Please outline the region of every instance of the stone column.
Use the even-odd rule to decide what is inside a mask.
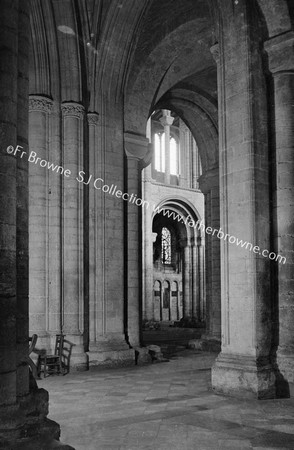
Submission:
[[[150,238],[149,238],[152,232],[152,208],[142,208],[142,234],[143,238],[142,249],[142,293],[143,291],[142,300],[142,308],[143,320],[153,320],[153,243]],[[142,170],[142,199],[149,199],[149,191],[152,179],[152,165],[150,164]],[[147,122],[146,137],[148,137],[150,149],[152,140],[151,129],[151,118],[149,118]]]
[[[216,235],[213,236],[205,233],[205,228],[210,227],[213,229],[218,229],[220,224],[219,201],[219,172],[217,168],[208,171],[199,178],[199,182],[200,188],[204,195],[205,199],[205,225],[200,226],[201,233],[205,234],[205,255],[206,315],[206,332],[202,339],[207,341],[206,345],[213,350],[220,350],[221,328],[221,298],[220,275],[220,242]]]
[[[21,1],[1,1],[0,29],[0,57],[1,61],[0,82],[0,132],[1,140],[0,163],[0,225],[1,247],[0,270],[0,415],[1,426],[0,435],[1,446],[8,449],[27,448],[60,448],[57,442],[53,445],[54,437],[58,438],[60,431],[57,424],[46,418],[48,411],[48,393],[43,389],[38,389],[34,380],[29,380],[28,353],[28,232],[28,96],[29,48],[30,31],[29,16],[29,2],[25,0]],[[64,449],[71,449],[64,445]]]
[[[30,325],[31,334],[36,333],[38,336],[38,346],[41,347],[45,346],[50,348],[50,342],[46,340],[48,331],[49,283],[49,199],[50,192],[49,173],[46,167],[42,167],[38,164],[31,162],[29,165],[29,250],[30,260],[29,269]],[[45,161],[50,161],[49,150],[49,135],[50,130],[49,119],[52,107],[52,100],[43,96],[31,95],[29,101],[29,136],[30,152],[34,152],[36,158],[31,158],[32,161],[39,157]]]
[[[156,240],[157,234],[152,232],[152,213],[151,209],[144,208],[142,212],[144,220],[143,245],[144,250],[143,255],[143,267],[144,287],[143,294],[144,298],[143,313],[143,319],[148,320],[154,320],[153,295],[153,245]],[[147,180],[145,179],[142,184],[146,186]],[[146,195],[144,198],[148,198]]]
[[[186,242],[183,246],[183,308],[184,318],[191,317],[192,314],[191,289],[191,246],[190,242]]]
[[[99,211],[97,207],[98,202],[101,195],[101,191],[94,189],[90,187],[88,195],[89,197],[89,341],[94,343],[99,326],[99,322],[103,321],[103,319],[98,301],[99,296],[99,292],[102,288],[103,281],[101,275],[101,269],[99,272]],[[92,112],[87,114],[89,142],[89,176],[93,173],[97,174],[97,175],[101,173],[101,152],[97,147],[98,133],[99,113]]]
[[[163,116],[160,120],[160,121],[164,128],[165,138],[165,184],[170,184],[170,127],[173,123],[174,119],[170,114],[170,110],[162,110],[163,114]]]
[[[72,341],[75,345],[73,348],[71,360],[72,366],[79,370],[87,370],[87,356],[84,350],[83,336],[84,326],[84,317],[83,313],[84,307],[84,261],[83,257],[84,243],[83,235],[84,231],[83,220],[83,184],[77,181],[78,172],[84,168],[84,157],[83,153],[84,143],[83,131],[84,125],[84,107],[74,102],[65,102],[61,104],[63,127],[63,166],[66,170],[70,170],[70,176],[63,175],[62,182],[62,277],[63,284],[62,289],[62,313],[63,325],[62,329],[68,340]]]
[[[197,242],[198,247],[199,265],[198,275],[199,277],[199,308],[200,306],[199,320],[206,320],[206,307],[205,286],[205,254],[203,242],[204,242],[204,238],[202,237],[198,237]]]
[[[192,249],[192,317],[196,318],[198,321],[200,316],[199,289],[199,259],[197,242],[193,242]]]
[[[148,202],[142,200],[141,185],[141,170],[140,163],[145,157],[148,151],[149,140],[141,136],[125,133],[124,139],[125,141],[125,150],[127,161],[127,190],[130,200],[126,202],[127,216],[127,233],[126,237],[127,243],[127,312],[127,330],[129,343],[134,347],[140,345],[140,337],[139,333],[140,327],[142,301],[142,261],[141,257],[142,253],[141,227],[142,223],[142,207],[148,210],[150,206]]]
[[[195,189],[199,189],[198,179],[200,175],[199,164],[200,160],[199,159],[199,155],[197,145],[194,139],[191,138],[192,154],[192,188]]]
[[[180,119],[180,125],[179,129],[180,137],[180,149],[181,147],[180,156],[180,167],[179,186],[185,188],[186,188],[190,187],[189,182],[188,170],[187,169],[189,158],[189,130],[185,123]]]
[[[201,238],[197,237],[192,246],[192,281],[193,285],[192,310],[192,316],[196,318],[199,321],[203,320],[204,310],[204,294],[203,290],[204,284],[204,280],[203,263],[204,265],[203,256],[203,249],[201,243]]]
[[[92,288],[90,284],[90,317],[89,366],[112,366],[129,364],[134,362],[134,350],[126,343],[126,327],[125,280],[124,276],[126,253],[124,212],[125,202],[121,197],[124,190],[124,157],[122,150],[124,145],[121,103],[119,101],[114,109],[114,101],[101,99],[101,108],[102,112],[99,121],[89,116],[87,121],[96,122],[89,125],[90,151],[90,161],[95,161],[94,167],[90,167],[92,178],[89,184],[89,193],[93,189],[91,207],[95,207],[90,212],[90,238],[89,247],[94,247],[90,254],[90,273]],[[95,282],[97,289],[93,291],[93,279],[97,275]],[[93,204],[93,196],[95,196],[95,201]],[[94,231],[94,220],[96,223]],[[95,263],[95,268],[91,267]]]
[[[274,201],[274,227],[275,251],[277,255],[281,255],[280,261],[275,262],[275,272],[278,277],[277,285],[273,288],[279,293],[277,301],[278,307],[278,349],[277,358],[280,371],[288,381],[294,382],[294,308],[293,301],[294,279],[294,230],[293,226],[294,208],[293,198],[294,194],[294,32],[292,31],[279,36],[275,37],[265,43],[265,48],[269,57],[269,67],[273,75],[273,101],[272,112],[274,151],[273,162],[273,182],[275,182],[275,189],[273,193]],[[282,258],[286,258],[286,262]]]
[[[0,37],[0,53],[1,61],[5,62],[0,73],[0,97],[1,101],[0,120],[1,151],[0,178],[1,182],[0,197],[1,206],[0,214],[1,251],[0,268],[1,309],[0,320],[0,409],[2,418],[6,411],[8,416],[17,408],[16,403],[17,399],[16,384],[17,353],[16,344],[17,284],[16,256],[17,248],[16,236],[17,230],[16,206],[17,202],[17,158],[14,154],[14,149],[17,145],[17,82],[18,64],[17,60],[18,42],[18,2],[14,1],[1,6],[0,26],[2,31]],[[28,380],[27,376],[23,386],[28,392]],[[11,152],[5,149],[10,145],[14,147]]]
[[[221,227],[224,233],[247,242],[262,249],[269,249],[270,241],[269,218],[269,193],[266,90],[261,58],[259,37],[260,28],[251,6],[244,0],[239,0],[232,10],[230,3],[225,4],[222,11],[224,24],[220,44],[220,54],[218,65],[220,169]],[[275,375],[271,360],[272,336],[272,322],[270,280],[270,261],[257,252],[246,250],[234,244],[234,239],[221,239],[222,297],[222,350],[212,370],[212,387],[216,392],[238,396],[251,396],[259,398],[271,398],[275,396]]]

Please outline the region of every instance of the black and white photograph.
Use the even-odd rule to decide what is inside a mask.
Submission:
[[[294,0],[0,0],[0,450],[294,450]]]

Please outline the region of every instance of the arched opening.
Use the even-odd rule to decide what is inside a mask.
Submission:
[[[217,185],[213,196],[210,186],[206,186],[202,163],[203,156],[191,131],[182,118],[172,109],[157,109],[150,117],[147,127],[147,135],[153,148],[153,157],[150,165],[143,170],[142,179],[142,196],[152,207],[142,211],[143,232],[142,265],[143,271],[142,300],[143,341],[151,338],[143,330],[171,327],[196,328],[200,330],[196,337],[205,339],[205,333],[212,334],[217,342],[220,335],[220,321],[214,321],[207,317],[207,310],[214,311],[215,319],[220,313],[220,302],[218,294],[214,294],[211,288],[213,279],[218,280],[219,273],[212,272],[213,265],[217,266],[216,250],[218,242],[214,240],[214,245],[208,241],[206,248],[205,241],[204,224],[208,217],[209,223],[218,224],[218,208]],[[159,282],[163,285],[166,280],[170,286],[176,286],[175,291],[171,288],[168,308],[163,308],[159,314],[154,312],[154,305],[151,300],[155,297],[151,287]],[[162,287],[160,298],[164,299],[164,291]],[[209,163],[205,159],[204,164],[206,171]],[[159,103],[164,107],[169,101]],[[209,211],[205,213],[205,203]],[[208,262],[206,271],[205,258]],[[206,195],[201,191],[202,187]]]

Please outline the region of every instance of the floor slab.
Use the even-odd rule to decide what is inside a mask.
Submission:
[[[88,372],[72,373],[65,376],[53,376],[41,380],[37,383],[49,391],[50,399],[50,417],[61,425],[61,440],[79,450],[210,450],[276,450],[294,450],[294,398],[280,400],[242,400],[215,395],[210,389],[210,371],[215,355],[207,353],[198,353],[192,350],[186,350],[176,354],[169,362],[118,369],[92,370]]]

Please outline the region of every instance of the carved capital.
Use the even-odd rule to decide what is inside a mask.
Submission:
[[[184,250],[187,249],[189,249],[191,247],[191,243],[189,238],[184,238],[180,239],[178,243],[180,248]]]
[[[30,95],[29,98],[29,110],[30,112],[35,111],[42,111],[48,113],[50,113],[52,109],[53,103],[53,101],[47,97],[34,95]]]
[[[95,112],[90,112],[88,113],[87,114],[87,118],[88,124],[93,126],[97,126],[99,121],[99,114]]]
[[[290,31],[286,33],[272,38],[265,42],[264,45],[265,51],[267,52],[269,60],[269,67],[270,71],[274,74],[281,72],[294,72],[294,31]]]
[[[198,178],[198,181],[200,189],[204,195],[209,193],[211,190],[215,189],[219,190],[219,170],[217,167],[206,172]]]
[[[135,159],[143,163],[148,156],[150,152],[150,148],[149,141],[146,137],[139,135],[131,133],[124,133],[125,152],[128,159]]]
[[[163,116],[159,119],[161,124],[165,127],[166,126],[170,126],[172,125],[174,121],[174,116],[173,118],[170,114],[170,111],[166,110],[163,110]]]
[[[62,115],[64,116],[68,116],[73,117],[82,118],[84,114],[84,107],[81,105],[77,103],[73,102],[65,102],[61,104]]]

